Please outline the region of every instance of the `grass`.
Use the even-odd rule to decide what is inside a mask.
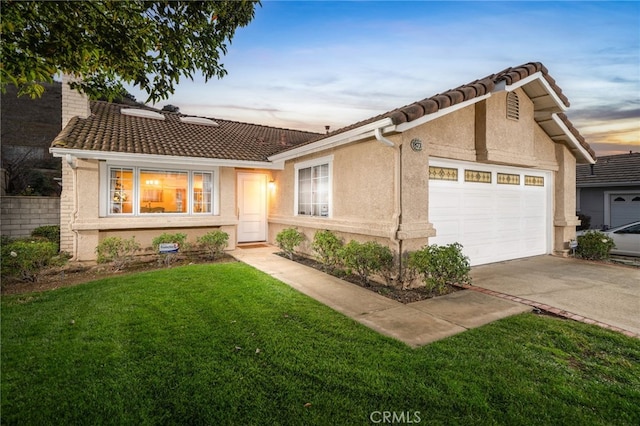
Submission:
[[[513,317],[416,349],[380,335],[242,263],[208,265],[194,265],[113,278],[47,292],[3,297],[2,304],[2,360],[1,395],[3,424],[322,424],[368,424],[382,419],[384,410],[421,424],[640,424],[640,341],[588,325],[528,314]]]

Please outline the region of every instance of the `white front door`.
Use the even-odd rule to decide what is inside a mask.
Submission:
[[[266,221],[267,199],[267,178],[265,174],[251,173],[239,173],[237,177],[238,203],[238,213],[239,219],[237,239],[239,243],[245,242],[266,241]]]

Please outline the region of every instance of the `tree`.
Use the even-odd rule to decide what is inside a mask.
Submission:
[[[247,25],[254,18],[254,8],[260,2],[251,0],[233,1],[94,1],[72,2],[18,1],[2,0],[0,31],[1,43],[0,84],[3,94],[8,83],[18,87],[18,95],[41,96],[45,88],[39,82],[51,82],[56,74],[64,73],[83,77],[74,87],[94,98],[105,96],[111,99],[123,93],[123,82],[135,85],[148,93],[147,102],[166,99],[174,90],[181,77],[193,78],[195,71],[200,70],[206,81],[213,77],[221,78],[228,73],[220,61],[237,28]]]

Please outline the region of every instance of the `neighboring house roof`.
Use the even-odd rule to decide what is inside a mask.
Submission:
[[[519,66],[506,69],[500,72],[433,96],[373,117],[334,131],[326,135],[321,135],[307,144],[330,138],[335,138],[344,133],[352,133],[353,130],[386,120],[390,126],[394,126],[398,129],[409,126],[413,122],[427,119],[431,115],[437,116],[451,109],[481,100],[498,90],[512,90],[521,86],[534,103],[536,120],[554,141],[566,143],[583,161],[594,162],[596,157],[595,153],[562,111],[569,107],[569,102],[544,65],[539,62],[532,62]],[[287,150],[292,150],[300,147],[292,147]]]
[[[129,110],[130,106],[98,101],[91,101],[91,116],[85,119],[74,117],[52,143],[52,148],[131,154],[142,154],[199,158],[209,158],[244,161],[267,161],[268,156],[316,137],[316,133],[284,129],[217,119],[213,122],[194,117],[195,123],[183,122],[181,118],[192,116],[142,107],[135,108],[157,114],[163,119],[155,119],[123,114],[121,110]]]
[[[640,153],[636,152],[629,152],[631,153],[599,157],[597,162],[592,165],[578,165],[576,169],[576,183],[578,187],[626,186],[640,186]]]

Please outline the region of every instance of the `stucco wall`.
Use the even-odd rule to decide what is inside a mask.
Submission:
[[[519,120],[507,119],[507,92],[494,93],[490,98],[485,101],[487,105],[486,124],[486,138],[487,160],[494,162],[502,162],[515,165],[530,166],[536,166],[534,129],[537,125],[534,120],[534,107],[532,102],[520,88],[515,91],[519,101]]]
[[[428,217],[428,166],[430,157],[530,167],[554,172],[553,215],[554,227],[553,250],[558,252],[563,250],[569,240],[575,237],[575,159],[566,147],[553,142],[534,120],[534,105],[524,92],[518,88],[520,111],[518,120],[508,119],[506,113],[507,93],[494,93],[490,98],[440,117],[397,135],[385,135],[395,143],[395,148],[385,147],[373,138],[320,152],[311,156],[288,161],[284,170],[275,174],[278,185],[270,210],[269,225],[269,240],[273,242],[278,232],[287,227],[296,227],[305,233],[306,241],[299,249],[310,254],[310,243],[316,230],[329,229],[344,239],[375,240],[385,243],[395,250],[407,251],[420,249],[435,233]],[[294,216],[295,163],[333,154],[333,215],[329,219]],[[422,143],[422,151],[411,151],[410,142],[417,137]],[[400,200],[396,198],[396,184],[402,188]],[[396,216],[401,205],[401,217]]]
[[[0,200],[1,204],[0,210],[1,212],[0,224],[2,235],[13,237],[24,237],[29,236],[34,229],[40,226],[51,225],[58,225],[60,221],[60,199],[56,197],[22,196],[2,196]]]
[[[363,142],[332,149],[286,162],[284,171],[273,172],[276,184],[270,201],[268,238],[269,242],[275,242],[275,236],[284,228],[295,227],[306,234],[307,242],[299,248],[306,252],[316,230],[329,229],[347,241],[353,239],[365,241],[378,239],[387,243],[393,238],[396,230],[395,205],[395,149],[384,146],[373,138]],[[332,214],[330,218],[301,216],[294,215],[295,185],[295,164],[331,155],[333,156],[332,197]]]
[[[567,147],[557,143],[555,147],[558,165],[558,169],[555,173],[554,180],[554,215],[553,219],[554,229],[554,241],[553,248],[556,253],[566,253],[569,248],[567,243],[571,240],[575,238],[576,227],[581,223],[576,215],[576,185],[575,187],[576,160]]]
[[[475,104],[428,122],[421,126],[412,129],[403,134],[405,141],[409,141],[414,138],[419,138],[423,143],[423,151],[430,156],[435,157],[447,158],[470,161],[475,161],[476,157],[475,146]]]
[[[86,160],[76,159],[73,168],[63,161],[63,189],[60,208],[61,240],[62,249],[72,254],[75,260],[88,261],[96,259],[95,249],[100,241],[107,236],[116,236],[124,238],[135,236],[137,241],[144,247],[150,247],[152,239],[164,233],[186,233],[188,242],[195,243],[198,237],[214,229],[221,229],[229,234],[229,249],[235,248],[237,219],[236,210],[236,170],[232,168],[220,168],[218,193],[220,210],[218,215],[173,215],[113,216],[100,217],[100,168],[98,160]],[[168,165],[164,166],[181,170],[179,165]]]

